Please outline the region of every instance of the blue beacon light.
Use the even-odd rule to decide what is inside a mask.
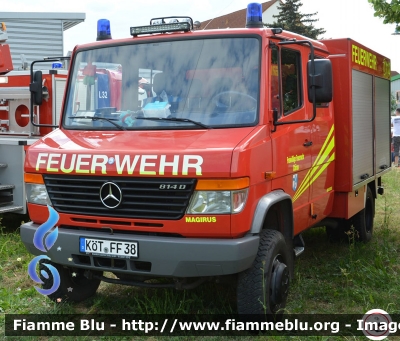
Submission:
[[[262,5],[259,3],[249,3],[247,7],[246,24],[245,28],[261,28],[264,26],[262,22]]]
[[[99,19],[97,23],[97,41],[103,40],[112,39],[111,35],[110,22],[108,19]]]

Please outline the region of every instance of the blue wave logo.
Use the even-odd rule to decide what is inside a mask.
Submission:
[[[54,209],[48,205],[49,215],[48,220],[41,225],[39,227],[36,231],[34,235],[33,242],[35,247],[42,252],[46,252],[53,246],[56,241],[58,237],[58,226],[53,231],[49,231],[57,224],[59,217],[58,213]]]
[[[60,277],[58,272],[56,268],[50,264],[42,263],[42,266],[46,267],[50,272],[52,276],[53,280],[53,284],[51,288],[47,289],[42,289],[35,286],[36,290],[43,295],[49,295],[55,292],[59,288],[60,284]],[[28,268],[28,273],[32,280],[39,284],[45,284],[36,273],[36,267],[40,260],[45,259],[50,260],[49,256],[41,255],[36,257],[29,263]],[[49,279],[49,274],[45,270],[41,270],[41,274],[44,278]]]
[[[58,227],[56,225],[59,219],[59,215],[53,208],[48,205],[49,216],[48,220],[38,227],[34,235],[33,242],[34,246],[39,250],[43,252],[48,252],[55,243],[58,237]],[[55,292],[60,287],[60,276],[57,270],[53,265],[45,263],[41,263],[41,266],[46,268],[51,273],[53,281],[52,287],[48,289],[42,289],[35,286],[35,289],[40,293],[44,295],[49,295]],[[28,266],[28,273],[32,280],[39,284],[44,284],[44,283],[37,274],[36,271],[37,264],[44,259],[51,260],[47,255],[40,255],[31,260]],[[39,272],[45,279],[49,279],[49,273],[43,269]]]

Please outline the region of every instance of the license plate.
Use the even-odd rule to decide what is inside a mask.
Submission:
[[[83,253],[95,255],[112,257],[123,258],[138,257],[138,242],[129,242],[112,240],[96,239],[90,238],[80,237],[79,248],[80,252]]]

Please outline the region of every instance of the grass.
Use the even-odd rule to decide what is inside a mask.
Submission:
[[[398,232],[400,217],[400,171],[395,170],[385,175],[383,179],[385,194],[376,200],[376,210],[374,234],[373,240],[369,244],[354,243],[350,234],[347,242],[333,243],[328,242],[323,228],[309,230],[303,235],[306,245],[305,253],[296,261],[295,277],[292,282],[286,312],[296,314],[363,314],[370,309],[379,308],[391,314],[400,314],[400,236]],[[66,302],[54,303],[34,290],[34,283],[27,274],[27,267],[32,258],[20,241],[18,230],[3,227],[0,231],[0,318],[4,321],[4,314],[72,314],[76,313],[103,314],[117,314],[121,313],[140,314],[223,314],[236,313],[235,287],[211,283],[207,283],[193,290],[178,291],[171,289],[147,289],[102,283],[96,296],[82,303],[74,304]],[[350,338],[308,337],[306,339],[323,341],[333,339],[348,339]],[[162,337],[134,337],[135,340],[155,341]],[[80,340],[112,340],[112,338],[79,337]],[[264,337],[237,337],[237,340],[263,340]],[[7,336],[6,340],[37,340],[37,337],[12,338]],[[75,340],[77,337],[53,337],[48,340]],[[168,340],[191,340],[193,337],[169,337]],[[207,337],[206,340],[229,340],[223,337]],[[285,340],[285,337],[270,337],[269,340]],[[292,337],[291,340],[301,340],[306,338]],[[133,338],[121,338],[118,340],[133,340]]]

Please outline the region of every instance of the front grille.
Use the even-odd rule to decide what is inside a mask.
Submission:
[[[120,177],[101,177],[97,176],[89,177],[82,176],[48,175],[44,175],[45,185],[51,201],[55,209],[60,213],[77,214],[123,218],[156,219],[177,220],[183,217],[196,184],[196,179],[148,178]],[[108,208],[101,202],[100,195],[100,189],[107,182],[115,183],[120,189],[122,194],[122,200],[119,206],[115,208]]]

